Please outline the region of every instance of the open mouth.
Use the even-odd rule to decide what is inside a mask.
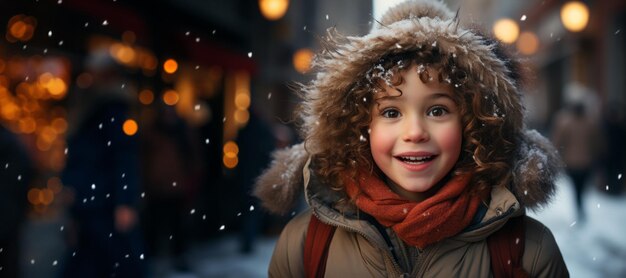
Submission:
[[[396,156],[395,158],[405,163],[418,165],[416,164],[422,164],[433,160],[436,156],[437,155],[432,155],[428,156]]]

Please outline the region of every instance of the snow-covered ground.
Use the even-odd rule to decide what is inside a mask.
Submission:
[[[563,255],[571,277],[626,277],[626,196],[610,196],[589,185],[583,197],[584,207],[588,220],[584,223],[577,223],[573,187],[568,177],[561,177],[557,183],[558,191],[552,204],[541,211],[536,213],[529,213],[529,215],[539,220],[549,227],[554,235]]]

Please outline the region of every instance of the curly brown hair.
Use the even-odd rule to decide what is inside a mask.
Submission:
[[[514,103],[502,103],[495,92],[496,88],[488,88],[480,83],[480,77],[469,75],[470,70],[462,68],[455,61],[456,55],[442,52],[436,44],[422,46],[418,51],[394,53],[384,56],[375,63],[365,72],[355,80],[338,102],[336,97],[321,105],[319,111],[312,111],[318,115],[316,125],[313,131],[306,134],[305,143],[312,141],[316,143],[315,150],[310,151],[313,155],[313,171],[336,190],[343,190],[342,176],[347,174],[354,177],[359,169],[365,169],[377,175],[383,174],[373,162],[368,139],[368,133],[372,108],[376,103],[377,94],[382,91],[381,81],[393,87],[405,82],[399,73],[413,65],[418,65],[418,73],[422,82],[433,82],[435,78],[429,74],[437,71],[436,82],[445,82],[452,85],[455,100],[459,108],[463,130],[463,145],[461,154],[451,174],[472,173],[472,191],[476,192],[496,185],[508,185],[511,181],[512,159],[516,151],[517,138],[522,126],[523,113],[517,92],[513,92]],[[493,40],[484,43],[496,46],[493,50],[496,55],[503,58],[509,71],[508,76],[519,83],[518,64],[506,56],[501,48]],[[505,111],[500,107],[515,107]]]

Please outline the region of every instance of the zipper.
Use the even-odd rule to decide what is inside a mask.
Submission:
[[[337,221],[333,220],[328,217],[319,217],[320,215],[315,209],[311,209],[311,212],[322,222],[326,224],[331,225],[342,228],[351,232],[356,233],[364,237],[364,238],[372,243],[377,242],[375,239],[364,233],[356,229],[349,226],[343,224]],[[393,266],[396,273],[401,273],[403,277],[405,273],[401,268],[398,264],[393,258],[393,254],[391,252],[388,248],[380,248],[378,249],[383,249],[385,254],[392,263]]]

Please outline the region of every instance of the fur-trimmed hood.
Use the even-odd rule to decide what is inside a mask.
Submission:
[[[472,29],[460,25],[454,14],[439,0],[410,0],[389,9],[368,35],[357,37],[344,37],[332,32],[328,34],[327,40],[333,47],[320,53],[313,62],[317,72],[312,82],[302,87],[303,103],[301,112],[302,134],[306,139],[306,151],[303,144],[275,152],[271,166],[258,180],[254,193],[271,212],[287,213],[301,194],[304,182],[303,169],[307,160],[319,152],[324,143],[318,136],[320,127],[333,119],[329,105],[347,102],[346,93],[353,89],[357,80],[366,76],[368,70],[386,55],[436,48],[439,53],[454,60],[454,64],[471,79],[477,81],[481,94],[494,105],[493,113],[515,119],[522,119],[523,107],[518,87],[520,80],[515,61],[502,54],[496,41]],[[554,181],[561,163],[557,153],[548,140],[535,131],[525,131],[522,123],[517,123],[518,144],[513,167],[513,181],[510,189],[523,206],[533,209],[547,203],[554,191]]]

